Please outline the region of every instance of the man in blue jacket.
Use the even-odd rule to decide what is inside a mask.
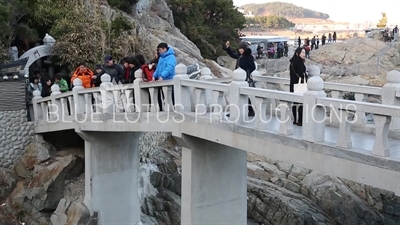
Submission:
[[[158,81],[174,79],[173,78],[175,74],[176,59],[174,50],[165,43],[161,43],[157,46],[157,50],[159,53],[159,57],[157,66],[155,71],[153,75],[153,78]]]

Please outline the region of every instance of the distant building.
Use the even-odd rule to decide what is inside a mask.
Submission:
[[[238,11],[244,15],[244,17],[251,18],[255,17],[254,16],[251,10],[250,12],[249,10],[248,14],[245,14],[245,12],[244,8],[238,8]]]
[[[250,12],[249,10],[248,14],[245,14],[244,17],[253,18],[254,16],[251,10]]]

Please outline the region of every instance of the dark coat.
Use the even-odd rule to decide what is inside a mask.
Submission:
[[[294,92],[294,84],[296,84],[298,83],[300,78],[302,79],[306,78],[306,82],[308,78],[308,77],[306,73],[306,67],[303,60],[300,58],[295,58],[290,64],[290,92]],[[304,79],[303,82],[301,83],[304,83]]]
[[[132,68],[129,68],[129,73],[128,77],[130,78],[126,79],[126,72],[127,68],[124,67],[123,70],[122,84],[133,83],[135,79],[135,73],[138,69],[140,67],[136,67],[136,66]]]
[[[46,84],[42,86],[41,96],[43,97],[47,97],[51,95],[51,86],[49,86]]]
[[[235,69],[239,68],[239,67],[247,72],[247,76],[248,76],[256,69],[254,59],[253,55],[252,57],[252,52],[250,48],[247,48],[242,55],[234,53],[230,47],[226,49],[226,50],[230,57],[237,59],[237,61]]]

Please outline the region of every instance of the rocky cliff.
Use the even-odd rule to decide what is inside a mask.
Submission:
[[[191,64],[198,64],[202,67],[209,67],[214,75],[218,77],[231,75],[231,71],[218,65],[215,61],[203,59],[200,51],[197,46],[181,33],[179,29],[175,27],[172,12],[169,8],[167,2],[163,0],[139,0],[133,7],[133,12],[129,15],[111,8],[105,3],[101,7],[102,12],[106,20],[110,21],[122,13],[127,19],[134,22],[136,26],[136,35],[138,43],[138,52],[144,54],[146,58],[153,58],[156,52],[156,48],[159,43],[165,42],[174,47],[178,63]]]

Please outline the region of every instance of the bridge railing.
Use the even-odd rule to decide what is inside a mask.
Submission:
[[[194,101],[187,98],[181,98],[177,101],[179,104],[186,105],[187,112],[198,113],[197,108],[194,111],[190,106],[195,104],[203,105],[205,93],[210,90],[215,93],[215,99],[222,99],[222,93],[227,93],[230,100],[230,105],[240,106],[230,110],[230,116],[229,121],[240,125],[244,125],[253,129],[277,132],[284,135],[293,135],[293,126],[291,118],[291,109],[293,105],[299,104],[303,103],[303,116],[302,139],[308,141],[316,143],[326,141],[325,135],[326,131],[326,111],[331,108],[331,115],[335,115],[339,127],[336,142],[337,147],[347,149],[351,149],[353,145],[350,125],[357,122],[357,116],[359,112],[373,114],[375,122],[374,129],[375,143],[371,148],[372,154],[380,156],[389,156],[390,152],[388,143],[389,123],[400,116],[400,107],[397,95],[400,89],[399,84],[395,82],[400,74],[394,71],[386,76],[388,83],[381,91],[383,98],[383,102],[392,102],[392,104],[379,104],[332,98],[327,98],[324,86],[325,83],[319,75],[319,68],[314,68],[314,72],[308,83],[308,89],[310,90],[303,95],[287,92],[273,90],[254,88],[249,88],[245,79],[246,75],[243,70],[235,70],[233,80],[229,85],[217,83],[205,83],[197,81],[189,80],[184,76],[177,76],[175,80],[175,88],[178,88],[177,96],[186,96],[190,95],[190,91],[189,87],[195,88],[198,92],[197,97]],[[275,100],[279,101],[278,107],[280,112],[278,116],[279,122],[278,130],[273,130],[275,126],[270,126],[271,121],[266,117],[271,115],[268,111],[268,105]],[[246,103],[249,97],[255,110],[255,116],[253,120],[248,120]],[[219,101],[213,101],[214,104]],[[220,119],[220,115],[216,116]]]
[[[324,82],[324,90],[328,93],[330,93],[330,97],[336,99],[344,99],[346,93],[354,93],[354,100],[357,102],[367,102],[369,97],[374,97],[373,101],[375,103],[399,105],[399,101],[400,91],[399,89],[400,81],[399,79],[387,79],[386,81],[387,83],[382,87],[373,87],[358,85],[353,85],[340,83]],[[258,82],[261,82],[265,84],[264,87],[269,88],[280,89],[285,91],[289,91],[290,78],[273,77],[267,76],[261,76],[257,71],[253,75],[253,79]],[[353,124],[358,125],[367,125],[367,120],[366,113],[358,110],[355,114],[356,120]],[[333,125],[338,125],[337,116],[329,111],[328,114],[327,122]],[[400,129],[400,127],[396,126],[399,122],[399,118],[393,119],[390,128],[394,130]],[[392,92],[393,88],[396,89],[394,95],[390,92]],[[396,71],[392,71],[387,74],[393,73],[397,73]],[[337,109],[331,108],[332,111],[339,110]],[[276,104],[275,102],[271,101],[271,104]]]
[[[370,97],[374,97],[372,99],[375,103],[379,102],[385,104],[389,104],[384,102],[385,100],[382,95],[384,87],[373,87],[358,85],[353,85],[340,83],[326,82],[324,84],[324,90],[329,94],[331,98],[340,99],[344,99],[347,93],[354,93],[354,100],[358,102],[368,102]],[[262,76],[256,71],[252,73],[254,81],[259,82],[264,84],[262,88],[277,90],[289,91],[290,78],[286,78],[266,76]],[[367,121],[366,112],[356,111],[357,119],[353,124],[360,125],[366,125]],[[338,124],[335,115],[331,114],[327,112],[330,117],[327,122],[336,125]],[[271,108],[274,108],[274,106],[279,105],[279,102],[270,101]],[[393,85],[399,84],[399,81],[394,81],[391,83],[388,80],[387,84],[395,84]],[[399,98],[400,94],[398,89],[396,93],[396,98]],[[392,124],[390,128],[393,128]],[[224,79],[227,80],[228,78]],[[390,86],[392,85],[385,85]]]
[[[303,104],[303,116],[302,139],[311,142],[325,142],[326,109],[334,109],[332,114],[337,117],[339,129],[339,135],[336,143],[338,147],[348,149],[352,148],[349,126],[357,120],[357,112],[374,114],[375,122],[375,145],[370,149],[375,155],[385,156],[389,155],[388,142],[389,123],[394,121],[400,117],[400,77],[399,72],[393,71],[387,74],[387,84],[381,89],[382,104],[370,103],[340,99],[326,97],[324,83],[319,74],[319,67],[309,70],[314,72],[308,82],[308,91],[303,95],[276,90],[253,88],[249,88],[245,79],[247,74],[241,69],[234,71],[233,81],[228,84],[215,82],[206,70],[203,71],[204,77],[200,80],[190,80],[186,73],[186,67],[182,63],[176,67],[176,77],[172,80],[153,82],[144,82],[137,78],[133,84],[121,85],[112,85],[110,75],[102,75],[102,85],[98,88],[83,89],[81,79],[74,79],[74,89],[70,92],[60,94],[58,85],[52,85],[52,97],[40,98],[40,93],[35,92],[33,102],[36,122],[47,121],[61,117],[66,121],[72,121],[80,114],[103,113],[133,113],[138,112],[179,111],[200,115],[210,114],[215,121],[221,118],[221,114],[229,113],[229,119],[223,122],[229,122],[259,130],[271,131],[286,135],[293,135],[293,125],[291,119],[291,107],[296,104]],[[268,112],[277,108],[279,112],[278,116],[279,122],[278,131],[275,126],[270,126],[269,116],[273,114]],[[248,123],[247,106],[249,98],[256,112],[253,122]],[[270,104],[276,101],[280,102],[276,107]],[[164,99],[161,104],[161,109],[158,103],[158,99]],[[137,72],[136,77],[141,79],[141,73]],[[165,98],[158,98],[159,92]],[[400,126],[398,120],[393,126]]]
[[[327,107],[335,107],[340,113],[335,112],[340,119],[339,127],[339,131],[336,144],[339,147],[347,149],[352,149],[352,138],[350,126],[353,121],[352,116],[355,112],[355,108],[359,112],[370,113],[374,115],[375,127],[375,137],[374,144],[372,147],[372,154],[382,156],[390,156],[390,150],[388,141],[389,125],[393,117],[400,117],[400,107],[396,106],[373,104],[375,103],[357,102],[353,102],[346,100],[327,98],[318,98],[315,106],[320,108]],[[322,137],[320,140],[323,141]]]

